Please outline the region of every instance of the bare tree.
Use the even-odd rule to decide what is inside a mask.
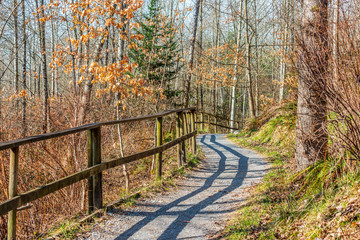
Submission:
[[[185,83],[185,97],[184,106],[187,107],[189,106],[190,94],[191,85],[191,81],[193,66],[194,61],[195,43],[196,38],[198,21],[200,2],[202,0],[197,0],[196,3],[195,7],[194,22],[193,30],[191,36],[190,50],[189,69],[190,72],[187,77]]]
[[[234,64],[234,69],[233,84],[234,84],[231,88],[231,108],[230,121],[231,119],[230,126],[232,128],[234,128],[235,113],[236,93],[236,86],[238,82],[239,68],[239,64],[240,44],[241,38],[242,26],[242,22],[239,18],[237,30],[236,47],[236,54]],[[240,0],[240,7],[239,12],[241,15],[243,8],[243,2],[244,1]]]
[[[248,6],[248,0],[244,0],[245,23],[245,33],[246,63],[246,74],[248,83],[249,107],[250,117],[252,117],[252,118],[256,116],[254,99],[253,92],[253,85],[251,69],[251,56],[250,29],[249,25]]]
[[[19,89],[19,49],[18,30],[18,5],[17,0],[14,0],[13,5],[14,3],[14,10],[13,14],[14,22],[14,53],[15,57],[14,68],[14,73],[15,75],[13,84],[15,89],[15,92],[18,93]]]
[[[42,65],[43,87],[43,117],[42,128],[43,132],[47,132],[48,126],[48,109],[49,111],[48,102],[48,87],[47,68],[47,64],[46,43],[46,38],[45,33],[46,35],[45,17],[44,0],[41,0],[40,12],[37,16],[38,25],[39,31],[39,41],[42,59]],[[37,9],[39,9],[39,5],[38,0],[35,1]],[[39,80],[40,82],[40,77]]]
[[[328,0],[304,0],[301,26],[301,30],[298,37],[298,44],[300,49],[298,67],[299,76],[298,93],[297,116],[296,143],[296,161],[298,170],[304,169],[318,160],[323,159],[326,155],[328,137],[326,131],[326,99],[325,94],[327,74],[328,52],[328,18]]]
[[[26,23],[25,5],[25,1],[22,1],[22,17],[23,23],[22,21],[23,39],[23,55],[22,82],[22,86],[23,90],[26,90],[27,87],[26,84],[27,66],[26,68],[27,61],[26,56],[27,58],[27,42]],[[22,96],[22,135],[25,136],[26,132],[26,96]]]
[[[339,10],[340,0],[334,0],[333,16],[332,25],[332,50],[333,70],[333,79],[337,80],[339,76],[338,64],[339,46],[339,28],[338,30],[339,24]]]
[[[280,58],[280,71],[279,75],[280,80],[279,97],[279,101],[281,102],[284,98],[284,94],[286,67],[285,58],[287,53],[288,33],[288,28],[289,23],[288,16],[289,16],[288,11],[289,11],[288,4],[288,0],[283,0],[281,6],[282,17],[284,18],[284,21],[282,21],[281,28],[282,29],[281,34],[281,44],[282,46],[280,47],[282,51],[281,56],[282,54],[282,58]]]

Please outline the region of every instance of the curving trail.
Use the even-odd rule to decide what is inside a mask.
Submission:
[[[251,150],[243,149],[226,139],[225,135],[215,134],[198,135],[197,140],[206,157],[198,169],[191,172],[186,179],[180,182],[176,191],[164,193],[152,199],[138,200],[136,206],[127,211],[119,213],[109,213],[110,219],[95,225],[93,231],[87,239],[179,239],[205,239],[222,229],[229,213],[235,211],[237,204],[244,200],[246,196],[244,189],[261,180],[269,166],[264,159]]]

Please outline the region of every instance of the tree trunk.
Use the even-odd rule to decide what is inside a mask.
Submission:
[[[283,0],[283,4],[282,9],[284,20],[283,36],[281,38],[281,42],[282,48],[281,46],[282,52],[282,57],[280,60],[280,75],[279,80],[280,78],[279,98],[279,102],[281,102],[284,98],[284,89],[286,69],[285,57],[287,56],[288,32],[288,15],[289,17],[288,11],[290,11],[290,8],[288,8],[288,0]]]
[[[38,72],[37,87],[37,94],[40,99],[41,96],[41,77],[42,73],[41,68],[41,64],[39,64],[38,67]]]
[[[126,165],[127,164],[122,164],[123,172],[125,179],[125,187],[127,194],[130,190],[130,186],[129,188],[130,182],[130,180]],[[124,157],[123,143],[122,139],[121,128],[120,124],[117,124],[117,129],[119,144],[121,157]],[[117,120],[120,120],[120,108],[119,104],[117,104],[116,111],[116,116]],[[119,102],[120,98],[120,93],[117,93],[117,99]]]
[[[23,59],[22,86],[23,90],[27,91],[26,90],[26,72],[27,68],[26,67],[27,61],[26,57],[27,47],[27,43],[26,24],[25,3],[25,1],[22,1],[22,15],[23,21],[22,25],[23,35]],[[26,96],[23,96],[22,99],[22,136],[24,137],[26,133]]]
[[[48,128],[48,116],[49,112],[48,101],[48,84],[47,65],[46,44],[45,20],[41,25],[41,48],[42,54],[43,60],[42,58],[43,68],[43,118],[43,132],[47,132]],[[44,8],[42,8],[41,14],[43,19],[45,16]],[[44,6],[44,0],[41,0],[41,5]]]
[[[194,20],[194,26],[191,39],[190,50],[189,69],[189,71],[188,75],[186,79],[184,93],[185,93],[185,97],[184,106],[187,107],[189,106],[190,97],[191,81],[193,66],[194,58],[195,46],[195,42],[196,38],[198,21],[199,11],[200,1],[202,0],[197,0],[196,2]]]
[[[38,14],[37,17],[39,32],[39,40],[41,52],[42,60],[42,64],[43,86],[43,116],[42,129],[44,133],[46,133],[48,129],[48,87],[47,68],[47,64],[46,47],[46,43],[45,38],[46,40],[45,31],[45,21],[41,22],[39,17],[43,18],[45,17],[44,4],[44,0],[41,0],[41,12],[40,17]],[[35,1],[36,7],[39,8],[38,0]],[[40,86],[37,87],[39,87],[38,91],[40,92]],[[40,82],[40,77],[39,80]]]
[[[50,23],[51,25],[51,52],[55,52],[55,33],[54,22],[52,19]],[[55,96],[55,69],[52,69],[51,74],[51,86],[50,95],[51,97]]]
[[[119,40],[119,48],[118,56],[119,60],[123,60],[124,56],[126,55],[125,48],[125,42],[124,37],[120,37]],[[123,172],[125,179],[125,189],[127,193],[130,191],[130,179],[126,164],[122,165]],[[124,157],[123,142],[122,140],[121,127],[118,123],[117,128],[121,157]],[[120,107],[119,102],[121,98],[121,94],[117,92],[116,96],[117,98],[116,113],[116,117],[118,121],[121,117],[120,116]],[[123,28],[122,27],[120,35],[121,34],[126,34],[126,29],[128,24],[125,24]],[[126,7],[124,3],[122,3],[121,8],[123,9]],[[123,23],[127,20],[123,19]]]
[[[254,1],[254,11],[255,17],[254,30],[255,44],[254,49],[255,47],[255,94],[254,98],[255,102],[254,104],[255,108],[255,116],[258,116],[259,110],[259,52],[258,43],[259,39],[258,30],[258,19],[257,15],[258,15],[257,5],[257,1]]]
[[[300,51],[298,62],[299,81],[298,92],[297,117],[296,142],[296,161],[298,170],[302,170],[319,160],[323,159],[326,155],[328,138],[326,130],[326,98],[324,92],[326,87],[328,56],[328,24],[327,19],[328,13],[327,9],[328,5],[328,0],[304,0],[303,5],[303,11],[301,31],[298,44]]]
[[[216,14],[216,60],[217,70],[221,69],[220,51],[220,20],[221,14],[220,16],[221,10],[221,0],[218,0],[216,3]],[[221,81],[216,77],[215,80],[220,84],[216,84],[215,90],[216,94],[216,107],[214,113],[214,115],[217,115],[218,111],[218,110],[219,105],[221,109],[223,109],[222,102],[222,99],[223,101],[221,94],[222,88],[223,86]],[[215,129],[217,129],[217,126],[215,126]],[[220,98],[219,96],[220,94]]]
[[[14,66],[14,72],[15,76],[13,84],[15,89],[16,94],[18,94],[19,90],[19,53],[18,34],[18,8],[17,10],[18,5],[17,0],[14,0],[14,8],[15,8],[13,13],[14,23],[14,53],[15,57]]]
[[[251,70],[251,54],[250,37],[249,26],[248,7],[248,0],[244,1],[245,21],[245,27],[246,27],[245,31],[245,35],[246,55],[246,73],[248,84],[248,89],[249,101],[248,99],[250,116],[252,118],[256,117],[255,116],[255,108],[253,92],[253,86]]]
[[[199,46],[199,65],[202,66],[202,61],[203,53],[202,48],[203,50],[203,4],[204,0],[201,0],[200,11],[200,27]],[[203,91],[202,75],[203,74],[200,74],[199,93],[199,108],[198,110],[204,111]]]
[[[338,34],[339,16],[339,10],[340,0],[335,0],[334,7],[332,33],[332,51],[333,71],[333,79],[337,81],[339,73],[338,68],[338,60],[339,56],[338,44],[339,38]]]
[[[73,52],[73,48],[72,44],[70,40],[71,39],[69,26],[68,23],[69,22],[66,22],[67,36],[68,34],[69,44],[69,48],[72,60],[72,73],[73,81],[74,93],[75,99],[77,99],[77,86],[76,69],[76,65],[75,60],[76,62],[75,55]],[[78,100],[74,100],[76,101]]]
[[[80,100],[79,121],[79,124],[85,124],[87,116],[88,111],[90,106],[93,85],[93,81],[95,77],[94,75],[91,75],[90,79],[86,81],[84,88],[83,93]],[[107,36],[103,35],[99,41],[96,51],[95,57],[93,61],[94,62],[99,60],[103,49],[104,44],[106,41]],[[87,54],[89,54],[90,50],[90,44],[89,46],[90,41],[88,41],[87,46]],[[106,26],[104,30],[104,31],[108,31],[110,27]],[[88,65],[89,67],[90,61],[88,59],[87,67]],[[112,18],[113,14],[109,16]]]
[[[240,52],[241,30],[242,32],[242,22],[239,18],[238,28],[237,29],[236,49],[236,54],[234,64],[234,69],[233,84],[234,84],[231,89],[231,106],[230,127],[232,128],[234,128],[235,113],[236,93],[236,87],[238,80],[239,68],[238,63],[238,59]],[[240,3],[240,8],[239,12],[241,15],[242,11],[242,0]],[[235,132],[233,131],[235,130],[231,129],[231,132]]]
[[[246,87],[242,88],[244,89],[243,93],[243,97],[242,112],[242,125],[245,121],[246,116],[246,112],[247,96],[247,89]]]

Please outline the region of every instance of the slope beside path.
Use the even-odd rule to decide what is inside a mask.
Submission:
[[[196,137],[206,157],[197,169],[191,172],[183,181],[179,182],[178,187],[175,191],[157,194],[155,198],[140,200],[128,210],[118,213],[109,213],[110,218],[95,225],[92,233],[88,236],[88,240],[102,239],[206,239],[223,228],[225,221],[229,218],[229,214],[236,210],[236,206],[246,198],[245,188],[261,180],[269,166],[262,157],[250,150],[241,148],[230,141],[222,134],[207,134]]]

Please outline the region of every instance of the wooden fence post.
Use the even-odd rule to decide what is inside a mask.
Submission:
[[[217,130],[217,125],[218,121],[217,120],[217,116],[213,116],[215,117],[215,133],[217,133],[218,129]]]
[[[186,144],[185,139],[181,144],[181,148],[182,154],[181,153],[182,158],[181,161],[183,166],[186,162]],[[180,135],[184,135],[188,134],[186,132],[186,113],[183,112],[181,113],[182,117],[182,125],[181,123],[182,129],[181,127],[182,134]]]
[[[231,128],[231,120],[228,120],[226,126],[230,128]],[[228,131],[228,133],[232,133],[233,130],[231,129],[227,129]],[[233,125],[235,129],[235,121]]]
[[[101,172],[94,176],[94,205],[95,209],[101,209],[103,206],[102,187],[102,174]],[[95,129],[94,130],[94,155],[93,153],[94,161],[94,165],[100,164],[101,162],[101,128],[99,127]]]
[[[93,190],[93,176],[92,176],[88,178],[88,213],[90,214],[94,211],[94,207]],[[92,141],[93,143],[92,134],[92,130],[88,130],[87,132],[88,144],[88,168],[93,166],[93,151],[92,146],[93,148]]]
[[[192,127],[191,132],[195,131],[196,130],[195,121],[195,112],[193,109],[191,112],[191,123]],[[196,134],[193,138],[192,136],[192,148],[193,154],[196,154]]]
[[[158,117],[156,120],[157,131],[156,142],[156,146],[158,147],[162,145],[162,117]],[[162,170],[162,152],[160,152],[156,154],[156,176],[157,180],[161,180]]]
[[[191,111],[189,112],[187,112],[188,128],[188,133],[191,133],[193,130],[192,131],[193,127],[192,120]],[[188,142],[190,147],[192,146],[192,138],[189,138]]]
[[[188,123],[187,121],[188,127],[188,132],[187,132],[188,134],[192,132],[192,126],[193,128],[192,123],[192,121],[191,112],[187,112],[187,119]],[[192,141],[191,137],[188,141],[190,147],[192,145]]]
[[[192,114],[192,113],[191,111],[187,113],[188,119],[188,124],[189,132],[187,133],[191,133],[193,130]],[[189,144],[192,150],[192,147],[193,141],[191,137],[189,140]]]
[[[184,131],[185,135],[189,133],[189,121],[188,114],[186,111],[185,113],[183,113],[184,119],[185,133]]]
[[[200,114],[201,128],[201,130],[204,131],[204,116],[202,111]]]
[[[183,112],[183,126],[184,132],[183,130],[183,135],[185,135],[189,133],[188,128],[188,116],[187,112]],[[184,146],[186,149],[186,145],[188,142],[188,140],[185,140],[184,142]]]
[[[101,209],[103,205],[102,190],[102,173],[99,173],[94,176],[88,178],[88,197],[89,213],[90,213],[97,209]],[[100,127],[96,127],[98,128],[88,130],[88,168],[101,163],[101,131]]]
[[[10,167],[9,178],[9,199],[13,198],[13,197],[17,196],[17,185],[18,167],[18,163],[19,147],[16,147],[11,149],[10,156],[10,164],[9,169]],[[17,210],[15,209],[8,213],[8,234],[7,238],[8,240],[12,240],[16,239],[16,214]]]
[[[208,116],[207,119],[207,132],[210,132],[210,115],[206,115]]]
[[[180,112],[177,112],[176,119],[176,138],[178,138],[182,136],[182,125],[181,127],[182,121],[182,117]],[[181,166],[182,166],[182,155],[181,157],[182,151],[182,143],[178,143],[180,144],[177,144],[177,153],[178,165]]]

